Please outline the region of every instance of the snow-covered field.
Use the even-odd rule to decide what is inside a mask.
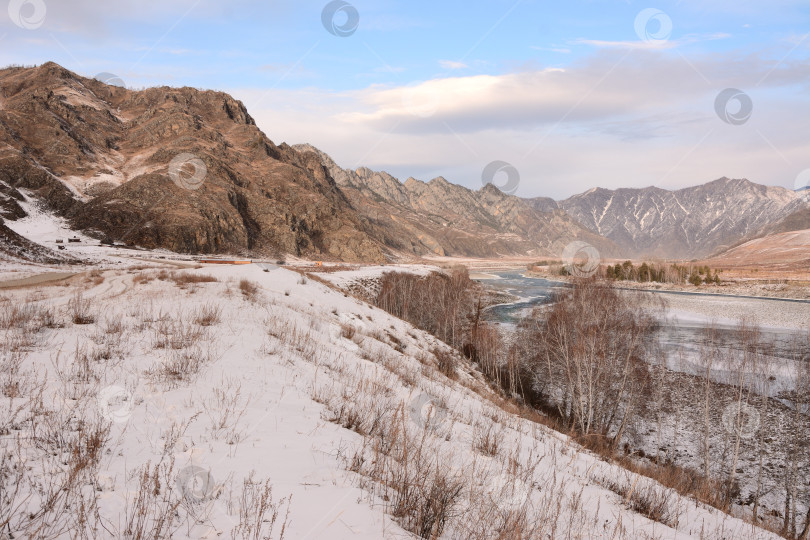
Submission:
[[[65,219],[57,216],[41,207],[41,203],[37,202],[26,190],[19,191],[25,197],[25,201],[17,201],[28,216],[15,221],[7,221],[7,226],[16,232],[32,241],[55,250],[57,249],[56,239],[62,240],[66,246],[69,238],[77,238],[85,245],[89,243],[97,245],[98,241],[90,238],[80,232],[73,231]],[[75,246],[80,249],[85,246]]]
[[[668,303],[670,316],[680,322],[713,323],[734,326],[742,319],[746,319],[764,329],[783,330],[800,330],[810,328],[810,303],[793,302],[780,300],[708,296],[704,297],[667,294],[664,297]]]
[[[73,537],[116,538],[161,527],[161,536],[180,538],[280,538],[302,539],[407,538],[441,532],[441,538],[707,538],[777,538],[769,533],[675,493],[586,452],[567,437],[531,420],[495,393],[472,366],[460,357],[451,378],[438,370],[437,355],[453,354],[434,338],[346,294],[290,271],[249,265],[180,269],[109,269],[76,276],[63,285],[0,291],[0,395],[0,530],[18,537]],[[364,276],[322,275],[338,284]],[[272,501],[262,504],[265,482],[272,486]]]

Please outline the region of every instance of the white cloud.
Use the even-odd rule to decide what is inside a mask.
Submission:
[[[478,189],[482,167],[495,159],[510,162],[520,171],[522,180],[518,195],[563,197],[598,186],[615,188],[654,185],[673,189],[722,177],[746,177],[756,182],[791,187],[799,171],[806,169],[810,146],[795,118],[810,117],[810,101],[795,85],[804,84],[810,75],[810,64],[786,62],[765,80],[769,87],[755,85],[774,64],[758,58],[710,57],[692,59],[692,67],[678,56],[661,51],[633,51],[622,60],[624,52],[607,50],[564,70],[444,78],[398,87],[372,86],[363,90],[336,93],[313,88],[302,91],[275,91],[256,104],[260,91],[236,92],[273,141],[310,142],[333,156],[344,167],[366,166],[387,171],[402,179],[412,176],[426,180],[442,174],[451,181]],[[727,87],[747,88],[754,101],[754,115],[745,126],[724,124],[713,111],[716,94]],[[701,70],[712,83],[708,84],[695,70]]]
[[[573,43],[580,44],[589,45],[601,48],[640,49],[650,50],[663,49],[672,49],[686,45],[706,41],[710,41],[730,38],[732,35],[725,33],[716,33],[705,35],[689,35],[676,39],[641,41],[643,40],[623,41],[609,41],[603,40],[581,39],[574,40]]]
[[[673,113],[696,112],[706,119],[714,117],[713,100],[721,90],[731,87],[746,89],[765,96],[768,87],[806,85],[810,74],[810,63],[786,61],[775,69],[773,61],[757,57],[717,56],[697,57],[688,61],[681,56],[658,51],[617,51],[608,49],[565,69],[553,68],[500,75],[455,76],[430,80],[405,86],[374,86],[350,93],[354,106],[335,111],[334,116],[338,121],[355,126],[366,125],[374,129],[384,129],[396,122],[401,131],[422,134],[445,133],[450,125],[456,133],[476,133],[499,129],[537,129],[546,126],[571,126],[581,129],[611,122],[632,122],[639,118],[669,118]],[[662,132],[670,128],[668,121],[660,120],[664,128],[651,131]],[[651,129],[647,121],[644,131]]]
[[[456,61],[444,60],[439,61],[440,66],[444,69],[451,70],[455,70],[464,69],[468,67],[466,63]]]
[[[568,54],[572,52],[569,48],[559,47],[553,46],[555,47],[549,47],[531,46],[530,49],[545,51],[561,53]]]

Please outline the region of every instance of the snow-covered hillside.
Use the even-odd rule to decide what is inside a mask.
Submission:
[[[778,537],[675,493],[586,452],[568,438],[535,421],[491,390],[477,371],[463,359],[449,378],[437,368],[437,356],[452,354],[445,345],[408,324],[339,291],[285,269],[247,265],[182,270],[149,268],[97,271],[74,277],[67,285],[7,291],[0,298],[0,536],[120,538],[156,530],[176,538],[279,538],[310,539],[431,537],[452,538],[652,538],[761,539]],[[272,485],[272,500],[266,499],[265,481]]]

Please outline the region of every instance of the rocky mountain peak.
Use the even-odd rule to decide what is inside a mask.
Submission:
[[[6,158],[0,165],[0,180],[9,190],[28,190],[79,228],[107,238],[150,248],[161,247],[180,252],[288,253],[296,255],[349,260],[383,261],[385,248],[364,225],[316,154],[305,155],[284,144],[276,146],[258,128],[242,102],[222,92],[163,87],[134,91],[78,76],[52,62],[36,68],[13,68],[0,71],[0,91],[5,99],[0,115],[0,139],[6,146]]]
[[[496,185],[491,182],[488,182],[481,187],[479,191],[483,194],[490,196],[500,197],[504,197],[508,196],[499,189]]]
[[[504,194],[497,186],[489,184],[476,191],[450,182],[441,176],[425,182],[409,176],[403,183],[387,173],[364,168],[356,171],[333,168],[333,160],[324,154],[322,160],[336,179],[345,176],[346,180],[341,186],[350,201],[376,225],[384,229],[391,245],[406,253],[488,257],[502,255],[542,254],[558,256],[566,244],[576,239],[586,239],[603,249],[605,253],[614,253],[618,251],[613,243],[587,230],[564,213],[550,214],[536,211],[522,199]],[[303,151],[307,149],[303,145],[295,147]]]
[[[428,183],[432,185],[445,186],[449,186],[450,184],[443,176],[439,176],[430,180]]]

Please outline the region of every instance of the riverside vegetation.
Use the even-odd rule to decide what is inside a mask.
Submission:
[[[665,303],[641,294],[618,290],[612,285],[616,279],[651,280],[717,280],[708,268],[643,264],[636,268],[629,262],[607,267],[604,273],[611,279],[577,279],[545,306],[524,319],[511,337],[482,317],[482,287],[469,279],[465,268],[454,268],[444,275],[436,272],[424,277],[401,273],[384,273],[375,304],[431,333],[465,354],[508,399],[542,415],[542,421],[576,437],[581,443],[603,456],[726,512],[742,516],[787,538],[805,540],[810,536],[810,486],[802,472],[810,463],[810,330],[790,336],[790,366],[777,366],[758,327],[742,319],[730,333],[734,344],[729,348],[714,325],[707,325],[702,334],[698,359],[689,369],[674,370],[656,338]],[[649,515],[665,516],[667,501],[638,500],[636,505]],[[778,390],[775,382],[779,369],[789,382]]]

